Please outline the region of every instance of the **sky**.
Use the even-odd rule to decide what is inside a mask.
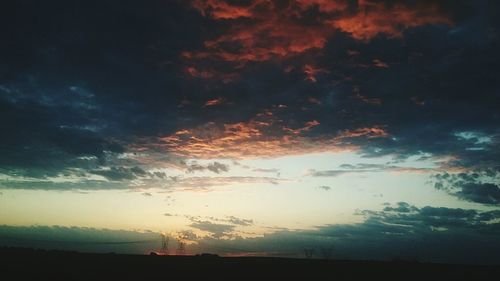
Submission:
[[[438,262],[500,264],[500,28],[500,3],[483,0],[255,0],[47,1],[19,0],[0,3],[0,204],[0,245],[85,251],[147,254],[161,249],[161,235],[168,237],[171,255],[183,243],[186,254],[211,253],[227,256],[261,256],[304,257],[304,250],[311,249],[315,258],[392,260],[403,259]]]

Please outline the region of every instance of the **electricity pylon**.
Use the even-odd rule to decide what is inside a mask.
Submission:
[[[161,234],[162,242],[161,248],[161,252],[165,255],[169,255],[169,251],[168,247],[169,241],[169,237],[164,234]]]
[[[185,255],[185,242],[183,242],[183,241],[179,239],[178,242],[178,247],[176,251],[176,255]]]

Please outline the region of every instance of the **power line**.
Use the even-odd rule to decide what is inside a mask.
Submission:
[[[37,239],[22,238],[14,237],[8,237],[2,236],[4,237],[0,237],[0,241],[3,240],[7,240],[23,242],[33,242],[56,243],[62,243],[85,244],[104,245],[108,244],[112,245],[127,244],[136,244],[156,242],[158,240],[148,239],[150,240],[145,240],[123,241],[95,241],[73,240],[59,240]]]

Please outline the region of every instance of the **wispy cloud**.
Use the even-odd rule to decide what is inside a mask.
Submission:
[[[323,170],[319,171],[312,169],[307,171],[306,175],[314,177],[335,177],[347,174],[360,173],[386,172],[403,173],[431,173],[435,172],[439,170],[439,168],[419,167],[414,167],[398,166],[383,164],[370,164],[362,163],[354,165],[348,164],[343,164],[338,167],[342,169],[328,170]]]

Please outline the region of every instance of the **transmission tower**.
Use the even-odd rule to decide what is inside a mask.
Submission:
[[[163,234],[161,236],[162,240],[161,245],[161,252],[165,255],[169,255],[169,251],[168,247],[169,241],[169,237]]]
[[[178,242],[178,248],[176,250],[176,255],[185,255],[185,242],[183,242],[183,241],[179,239]]]

